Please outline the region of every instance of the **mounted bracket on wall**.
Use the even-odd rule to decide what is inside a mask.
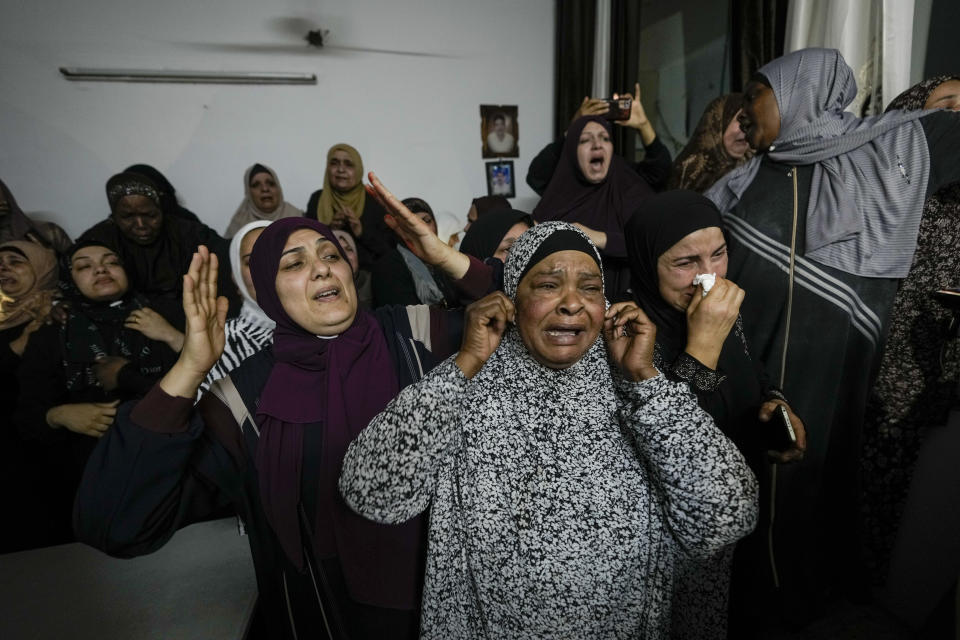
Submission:
[[[66,79],[73,81],[95,81],[118,82],[220,84],[296,84],[313,85],[317,84],[316,74],[284,72],[240,72],[126,69],[60,67],[59,70]]]

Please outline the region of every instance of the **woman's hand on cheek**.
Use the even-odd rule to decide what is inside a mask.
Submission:
[[[455,359],[458,366],[468,380],[475,375],[498,347],[509,323],[515,320],[515,305],[501,292],[494,292],[467,307],[461,348]]]
[[[605,314],[604,334],[609,356],[627,378],[635,382],[657,376],[660,372],[653,366],[653,357],[656,338],[656,326],[641,309],[631,302],[612,304]]]

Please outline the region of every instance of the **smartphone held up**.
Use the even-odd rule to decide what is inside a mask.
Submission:
[[[608,110],[602,117],[612,121],[621,120],[627,120],[630,118],[632,106],[632,97],[628,94],[623,96],[606,99]]]

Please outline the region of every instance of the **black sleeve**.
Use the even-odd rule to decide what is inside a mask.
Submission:
[[[49,409],[69,402],[59,343],[59,329],[53,326],[44,326],[31,335],[17,371],[19,386],[19,396],[14,415],[14,422],[23,440],[46,441],[55,441],[63,436],[63,429],[53,429],[46,423],[46,414]]]
[[[645,147],[646,153],[644,160],[634,165],[636,171],[654,190],[659,192],[665,188],[671,174],[672,166],[672,158],[670,152],[657,136],[650,144]]]
[[[960,112],[946,111],[940,111],[924,117],[920,120],[926,135],[931,165],[926,197],[930,197],[944,186],[960,180],[960,155],[956,152],[960,145]]]
[[[229,248],[230,242],[208,226],[200,223],[200,242],[218,256],[218,295],[223,295],[228,299],[229,303],[228,317],[234,317],[239,313],[243,300],[232,277]]]
[[[386,210],[372,197],[366,196],[362,217],[362,234],[356,238],[358,246],[358,258],[361,269],[370,269],[378,259],[391,252],[400,240],[394,232],[386,225],[384,218],[387,214]]]
[[[150,341],[150,347],[154,357],[151,358],[150,365],[159,365],[161,370],[147,374],[143,373],[141,364],[136,361],[128,362],[118,373],[118,381],[117,391],[125,398],[137,398],[142,397],[166,374],[176,361],[179,356],[166,343],[155,341]]]
[[[542,196],[550,182],[561,157],[563,138],[560,139],[545,146],[535,157],[531,162],[526,178],[526,182],[538,195]]]
[[[79,487],[74,508],[74,527],[79,540],[116,557],[130,557],[147,554],[163,546],[178,529],[215,513],[230,503],[238,503],[223,487],[231,486],[230,477],[241,477],[234,458],[211,434],[206,424],[212,414],[204,412],[200,405],[194,411],[192,399],[170,397],[156,387],[138,404],[126,403],[119,407],[116,420],[90,456]],[[147,429],[144,416],[156,423]],[[200,402],[219,402],[210,395]],[[230,412],[220,403],[220,410]],[[239,433],[236,422],[231,426]]]
[[[316,212],[320,196],[322,192],[322,189],[318,189],[312,193],[304,210],[304,217],[316,219]]]
[[[85,231],[78,237],[77,241],[98,241],[107,243],[107,246],[116,247],[121,245],[119,230],[109,217],[91,227]]]
[[[10,347],[10,340],[4,340],[0,346],[0,371],[7,372],[11,372],[16,371],[20,363],[21,359]],[[13,335],[11,339],[15,340],[19,335]]]
[[[371,270],[371,282],[374,308],[392,305],[416,305],[420,302],[413,279],[399,252],[394,250],[384,256],[374,264]]]

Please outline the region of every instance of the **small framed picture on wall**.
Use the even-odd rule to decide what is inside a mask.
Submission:
[[[507,157],[514,158],[519,157],[518,146],[519,135],[518,122],[518,107],[514,105],[480,105],[481,123],[482,157],[487,158]]]
[[[487,195],[498,195],[510,198],[515,197],[514,165],[512,160],[503,160],[499,161],[486,163],[486,174],[488,191]]]

